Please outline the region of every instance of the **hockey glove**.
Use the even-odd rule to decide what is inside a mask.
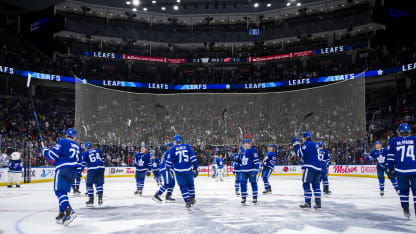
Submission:
[[[304,164],[304,160],[303,157],[299,157],[299,164],[303,165]]]
[[[292,146],[293,144],[294,146],[297,141],[299,143],[298,139],[295,137],[293,138],[291,144],[292,142]]]
[[[42,157],[43,156],[45,156],[45,153],[50,149],[47,147],[43,147],[41,150]]]
[[[193,169],[193,175],[195,179],[198,175],[199,174],[198,169]]]

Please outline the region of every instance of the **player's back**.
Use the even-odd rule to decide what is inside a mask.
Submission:
[[[195,160],[196,162],[196,158],[194,153],[192,149],[189,145],[185,144],[179,144],[174,146],[169,150],[169,154],[168,158],[172,160],[171,161],[173,167],[176,173],[187,172],[192,171],[192,165]]]
[[[394,157],[395,165],[395,169],[397,173],[402,174],[412,175],[416,175],[416,158],[415,154],[416,140],[416,136],[409,136],[405,137],[395,137],[390,140],[389,145],[389,157]]]
[[[275,167],[277,157],[275,152],[266,152],[266,157],[267,157],[265,161],[265,166],[267,166],[273,168],[274,168],[274,165]]]
[[[66,138],[63,138],[58,141],[58,143],[51,149],[50,153],[54,156],[55,160],[55,165],[56,169],[68,167],[78,167],[79,163],[79,159],[80,147],[77,143],[71,140]]]
[[[318,145],[314,142],[310,140],[306,140],[301,147],[303,156],[304,158],[304,164],[301,168],[310,168],[313,170],[318,171],[322,171],[321,167],[322,167],[318,152],[319,150]]]
[[[329,154],[327,150],[325,149],[319,149],[319,155],[318,153],[319,159],[323,162],[327,162],[325,161],[329,160]]]
[[[222,169],[224,166],[224,160],[220,158],[217,158],[216,162],[217,161],[216,163],[219,169]]]
[[[82,153],[84,161],[85,162],[88,169],[89,170],[104,168],[104,162],[101,151],[98,149],[90,149]]]

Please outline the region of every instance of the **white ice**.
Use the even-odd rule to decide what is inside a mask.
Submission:
[[[412,216],[410,220],[405,219],[401,209],[398,195],[394,192],[390,182],[386,180],[386,194],[382,199],[379,195],[377,180],[372,178],[338,177],[330,177],[330,184],[333,195],[323,197],[323,208],[318,211],[312,209],[305,211],[298,207],[304,202],[300,176],[271,176],[272,195],[260,195],[258,205],[252,205],[250,196],[247,206],[241,206],[240,199],[234,195],[234,176],[225,177],[225,182],[215,182],[212,178],[200,177],[196,179],[197,203],[193,211],[186,210],[178,188],[175,186],[174,195],[178,202],[172,204],[159,204],[150,199],[158,188],[152,177],[146,178],[143,197],[134,196],[135,182],[134,177],[122,178],[107,178],[104,187],[104,208],[85,208],[86,197],[70,197],[70,202],[78,215],[77,219],[67,227],[55,223],[58,203],[52,189],[53,183],[24,184],[21,189],[0,187],[0,233],[161,233],[321,233],[416,233],[416,221],[412,204],[411,209]],[[259,192],[263,191],[263,184],[259,182]],[[85,193],[84,180],[81,186]]]

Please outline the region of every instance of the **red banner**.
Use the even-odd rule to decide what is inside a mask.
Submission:
[[[313,50],[307,50],[309,51],[294,52],[293,51],[292,56],[293,58],[298,57],[309,56],[313,55]]]
[[[123,59],[130,60],[142,61],[155,62],[164,63],[165,61],[165,59],[164,58],[156,57],[141,56],[133,55],[123,54],[122,57]]]
[[[291,58],[291,53],[285,53],[287,54],[272,55],[268,56],[256,57],[250,57],[249,60],[251,62],[258,62],[274,60],[286,59]]]
[[[170,59],[172,58],[167,58],[166,61],[166,63],[177,64],[181,64],[186,62],[186,60],[181,58],[176,58]]]

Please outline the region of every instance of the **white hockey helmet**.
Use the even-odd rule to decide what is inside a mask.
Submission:
[[[11,155],[11,159],[14,160],[20,160],[20,153],[18,152],[13,152]]]

